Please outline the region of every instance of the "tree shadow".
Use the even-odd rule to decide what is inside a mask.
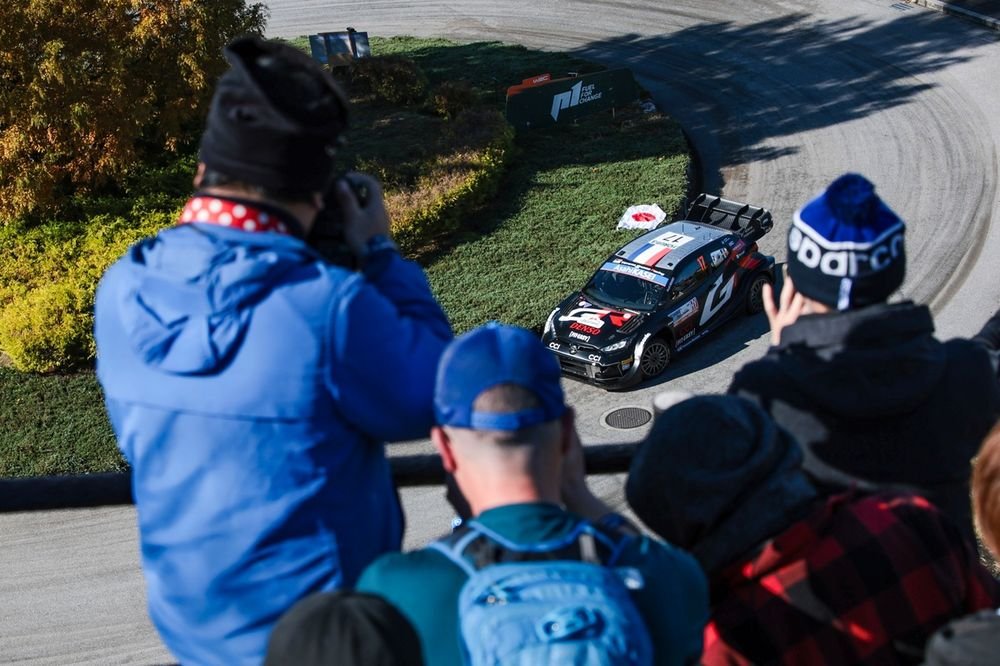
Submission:
[[[804,12],[744,25],[727,22],[698,24],[668,35],[649,37],[629,34],[587,44],[571,53],[577,57],[628,66],[643,80],[656,81],[655,97],[666,111],[678,119],[701,153],[704,189],[718,192],[724,183],[724,169],[756,161],[774,159],[800,151],[794,136],[812,130],[847,123],[909,102],[914,96],[934,86],[919,76],[969,60],[973,55],[956,53],[965,47],[995,46],[995,39],[985,37],[981,29],[928,12],[920,12],[877,23],[862,19],[822,20]]]
[[[773,160],[800,152],[797,134],[854,121],[910,102],[915,96],[935,86],[920,76],[972,59],[975,47],[995,46],[997,40],[978,27],[923,11],[902,13],[895,19],[877,22],[858,17],[828,21],[803,12],[747,24],[728,22],[700,23],[669,34],[654,36],[627,34],[591,42],[566,54],[548,53],[492,42],[480,42],[449,48],[446,59],[429,48],[424,65],[432,79],[462,78],[475,65],[490,64],[491,79],[476,82],[482,95],[499,99],[504,87],[541,71],[592,70],[581,61],[629,67],[654,95],[662,109],[678,120],[696,149],[698,161],[697,190],[720,192],[730,171],[752,162]],[[468,233],[446,240],[440,251],[491,233],[533,182],[531,169],[611,160],[610,156],[553,150],[545,163],[526,168],[503,183],[497,206]],[[522,133],[518,140],[559,144],[560,127]],[[613,159],[638,159],[650,153],[640,149],[633,155],[616,154]],[[669,6],[658,10],[670,17]]]

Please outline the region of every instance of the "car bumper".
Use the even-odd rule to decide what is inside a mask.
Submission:
[[[615,359],[605,358],[593,350],[581,349],[577,353],[572,353],[567,350],[557,348],[552,344],[548,344],[549,348],[554,352],[564,375],[606,387],[624,387],[636,383],[640,377],[639,366],[630,353]]]

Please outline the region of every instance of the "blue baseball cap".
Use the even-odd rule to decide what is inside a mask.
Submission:
[[[445,350],[438,367],[434,400],[435,413],[438,425],[481,430],[515,431],[560,418],[566,410],[560,380],[560,368],[552,352],[545,348],[534,334],[522,328],[492,322],[457,337]],[[502,413],[474,411],[473,404],[485,390],[504,384],[518,385],[535,395],[539,404],[534,408]]]

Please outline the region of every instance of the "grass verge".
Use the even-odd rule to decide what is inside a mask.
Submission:
[[[28,476],[58,474],[75,474],[125,470],[126,464],[114,444],[113,434],[105,413],[98,384],[92,372],[66,376],[21,373],[9,368],[0,368],[0,476]]]
[[[497,197],[462,222],[458,231],[427,243],[414,254],[427,270],[434,291],[459,332],[495,318],[539,331],[549,311],[563,295],[580,286],[606,255],[636,233],[614,231],[615,222],[629,204],[658,202],[668,213],[676,209],[685,194],[688,153],[679,127],[666,116],[619,110],[614,116],[602,113],[575,124],[519,134]],[[93,373],[64,376],[24,374],[0,367],[0,476],[82,473],[121,470],[126,465],[117,452]],[[458,45],[442,40],[397,38],[372,40],[375,54],[403,54],[419,62],[432,84],[446,80],[467,80],[483,102],[503,108],[503,87],[539,73],[584,72],[598,68],[563,54],[544,53],[496,43]],[[362,164],[369,145],[377,139],[392,140],[400,152],[392,161],[397,169],[422,156],[416,135],[397,136],[388,132],[350,138],[349,151]]]

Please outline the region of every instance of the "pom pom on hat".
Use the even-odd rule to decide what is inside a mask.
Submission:
[[[847,310],[885,301],[902,283],[905,274],[904,223],[876,194],[874,185],[861,175],[849,173],[839,177],[823,192],[796,212],[788,237],[788,270],[798,290],[806,296],[839,310]]]

